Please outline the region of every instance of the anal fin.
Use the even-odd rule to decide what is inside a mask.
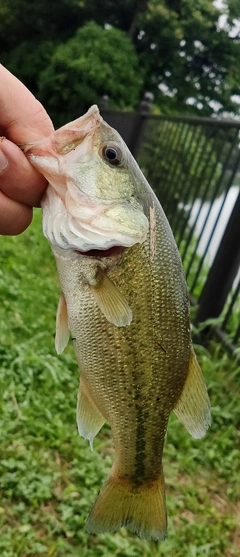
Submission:
[[[79,391],[78,395],[77,414],[77,422],[79,434],[86,439],[89,440],[91,451],[93,448],[93,440],[96,435],[106,421],[105,419],[95,404],[92,400],[89,394],[83,377],[81,377]]]
[[[211,416],[209,399],[202,372],[197,360],[193,348],[191,352],[188,375],[182,392],[173,410],[179,420],[193,437],[197,439],[203,437],[211,423]]]
[[[132,318],[132,312],[129,306],[127,301],[116,286],[109,278],[105,273],[102,273],[99,282],[94,286],[90,286],[98,306],[105,316],[108,321],[119,327],[130,325]]]
[[[57,313],[56,318],[56,328],[55,343],[55,347],[57,354],[61,354],[67,345],[68,343],[69,337],[68,320],[67,307],[64,295],[61,293],[58,305]]]

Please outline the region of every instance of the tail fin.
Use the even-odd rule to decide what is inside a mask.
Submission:
[[[117,479],[113,476],[109,477],[103,486],[87,520],[86,526],[89,533],[93,533],[97,534],[105,532],[115,532],[123,526],[136,533],[143,539],[162,540],[166,537],[167,523],[165,500],[164,480],[163,475],[158,479],[150,484],[146,484],[139,487],[135,487],[128,482]]]

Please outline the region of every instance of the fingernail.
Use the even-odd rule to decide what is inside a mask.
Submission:
[[[7,159],[2,151],[0,149],[0,173],[3,172],[8,165],[8,163]]]

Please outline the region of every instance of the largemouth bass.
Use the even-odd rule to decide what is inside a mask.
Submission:
[[[101,119],[97,106],[92,106],[84,116],[54,132],[50,137],[26,147],[25,151],[30,161],[50,182],[42,203],[43,215],[43,230],[50,243],[56,259],[62,293],[59,302],[56,324],[56,351],[62,353],[71,333],[81,374],[77,411],[78,432],[93,445],[94,437],[106,421],[110,423],[115,449],[115,460],[109,477],[103,486],[87,520],[87,530],[92,533],[115,531],[124,526],[146,539],[165,539],[167,525],[162,455],[170,412],[173,410],[187,430],[195,438],[201,438],[210,424],[210,407],[204,380],[193,350],[190,331],[188,294],[180,257],[168,222],[160,204],[120,135]]]

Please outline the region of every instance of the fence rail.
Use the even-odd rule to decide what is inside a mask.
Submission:
[[[131,114],[102,110],[103,118],[120,133],[128,145],[162,204],[171,226],[181,254],[192,301],[197,305],[196,324],[215,319],[221,339],[232,350],[240,349],[240,153],[239,142],[240,122],[210,118],[167,116],[159,116],[140,113]],[[226,218],[226,213],[230,207],[232,213]]]

